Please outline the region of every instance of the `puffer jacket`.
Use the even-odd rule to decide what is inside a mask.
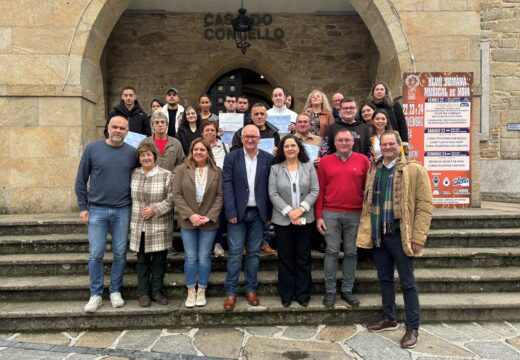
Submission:
[[[411,242],[416,243],[424,246],[426,240],[432,217],[432,192],[429,178],[425,169],[416,160],[409,160],[402,155],[395,165],[397,167],[395,171],[402,172],[401,176],[402,186],[400,203],[401,205],[401,216],[400,223],[401,239],[404,251],[409,256],[419,256],[423,253],[414,254],[411,247]],[[365,186],[363,206],[357,237],[357,247],[371,249],[373,246],[371,235],[371,213],[373,190],[373,186],[378,163],[383,160],[379,160],[370,168]],[[395,192],[396,187],[394,183],[393,187]]]

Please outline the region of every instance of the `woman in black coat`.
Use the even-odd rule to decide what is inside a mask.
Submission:
[[[408,141],[408,131],[405,116],[401,104],[398,102],[393,100],[390,90],[384,82],[376,82],[368,96],[367,100],[375,105],[379,109],[384,109],[388,114],[388,119],[391,125],[392,129],[397,130],[406,148]]]

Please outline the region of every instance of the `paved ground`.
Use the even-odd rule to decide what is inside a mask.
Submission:
[[[110,360],[141,359],[190,359],[201,356],[212,358],[287,360],[319,359],[324,360],[340,359],[395,360],[411,359],[415,360],[454,359],[484,359],[511,360],[520,359],[520,323],[501,322],[497,323],[466,323],[426,324],[421,327],[418,346],[412,350],[404,350],[399,347],[399,341],[405,329],[377,334],[368,333],[362,325],[330,326],[287,326],[265,327],[173,329],[160,329],[47,333],[0,334],[0,360],[32,360],[36,359],[55,360],[90,360],[105,359]]]

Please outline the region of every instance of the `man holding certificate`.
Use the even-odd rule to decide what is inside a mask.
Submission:
[[[311,119],[309,115],[305,113],[302,113],[297,116],[295,132],[295,136],[299,138],[305,147],[310,159],[317,168],[320,160],[319,155],[319,151],[322,143],[322,139],[319,135],[314,135],[310,132],[311,126]]]
[[[255,103],[252,108],[251,115],[254,125],[259,129],[260,133],[260,139],[274,139],[274,146],[277,147],[280,141],[280,136],[275,128],[271,124],[267,123],[267,108],[265,104],[261,103]],[[231,151],[233,151],[242,148],[243,146],[241,138],[242,127],[235,132],[233,137]]]

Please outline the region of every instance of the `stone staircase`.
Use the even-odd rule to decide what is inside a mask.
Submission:
[[[262,306],[250,308],[244,298],[239,298],[235,311],[228,313],[222,310],[226,259],[213,259],[213,267],[208,290],[208,305],[202,308],[188,309],[183,306],[185,294],[185,281],[183,271],[183,254],[170,256],[164,287],[171,303],[166,306],[153,305],[149,308],[140,308],[137,303],[136,255],[129,251],[123,294],[127,305],[113,310],[107,298],[96,314],[84,314],[83,307],[89,296],[89,283],[87,267],[88,249],[86,229],[80,222],[77,214],[56,215],[12,215],[0,217],[0,332],[47,330],[203,326],[328,324],[363,323],[378,316],[380,304],[379,288],[374,268],[369,259],[365,258],[359,262],[355,292],[363,303],[358,309],[352,309],[338,297],[334,310],[326,309],[321,304],[323,290],[323,254],[313,251],[313,295],[307,309],[295,303],[288,309],[283,308],[277,295],[276,257],[261,257],[259,294]],[[520,207],[494,206],[490,203],[485,208],[460,210],[436,209],[424,256],[415,260],[416,274],[419,289],[423,322],[452,321],[520,320]],[[111,255],[108,251],[105,257],[106,275],[110,271]],[[399,315],[403,319],[402,298],[398,293]]]

